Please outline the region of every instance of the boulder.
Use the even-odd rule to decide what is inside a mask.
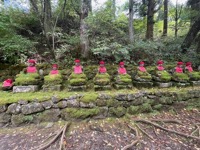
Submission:
[[[1,105],[0,108],[0,113],[5,112],[7,110],[7,106],[5,105]]]
[[[26,105],[22,105],[21,111],[23,115],[24,114],[27,115],[25,114],[30,114],[43,111],[44,109],[42,105],[42,104],[35,102],[31,103],[30,103]]]
[[[30,85],[26,86],[13,86],[13,92],[16,93],[23,93],[30,92],[34,92],[38,91],[39,88],[38,85]]]
[[[41,104],[45,109],[49,109],[53,106],[53,102],[50,100],[46,101],[41,102]]]
[[[59,120],[60,119],[60,115],[61,113],[59,109],[48,109],[50,110],[46,110],[41,113],[40,113],[36,116],[35,117],[37,123],[42,122],[55,122]]]
[[[7,113],[14,114],[19,114],[21,111],[21,105],[16,103],[12,103],[12,104],[8,106]]]
[[[7,113],[3,112],[4,113],[0,113],[0,123],[1,123],[5,124],[10,122],[11,118],[11,115]]]

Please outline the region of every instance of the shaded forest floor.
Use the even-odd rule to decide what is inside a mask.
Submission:
[[[48,147],[47,150],[59,150],[60,142],[63,146],[63,149],[72,150],[115,150],[126,149],[133,150],[131,149],[144,150],[200,150],[200,111],[196,109],[189,109],[191,110],[183,109],[176,109],[176,111],[164,111],[159,113],[143,114],[138,115],[134,116],[127,116],[123,118],[109,118],[101,120],[86,120],[79,122],[72,122],[70,126],[66,129],[66,133],[64,139],[61,143],[61,135],[57,138],[57,140]],[[8,127],[0,129],[0,150],[24,150],[39,149],[40,145],[49,141],[55,137],[56,133],[64,126],[65,122],[61,122],[54,123],[43,123],[36,125],[28,125],[21,127]],[[164,128],[188,135],[191,137],[186,137],[171,132],[165,131],[151,124],[143,122],[145,120],[149,122],[160,126]]]

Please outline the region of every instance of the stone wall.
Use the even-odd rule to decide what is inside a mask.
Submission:
[[[129,93],[125,94],[123,93],[118,93],[110,94],[105,92],[88,95],[83,94],[79,94],[71,95],[70,97],[61,99],[54,96],[47,100],[41,102],[37,100],[31,102],[24,100],[20,100],[15,103],[3,105],[0,106],[0,126],[5,126],[3,125],[9,124],[13,126],[18,126],[27,123],[53,122],[60,120],[80,120],[88,118],[99,119],[107,117],[123,117],[126,113],[131,114],[146,113],[151,112],[154,110],[159,110],[181,102],[193,99],[199,101],[200,101],[200,89],[193,89],[182,92],[168,92],[164,91],[162,92],[158,91],[154,92],[141,91],[134,93]]]

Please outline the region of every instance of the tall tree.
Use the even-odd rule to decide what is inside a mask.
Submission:
[[[134,4],[133,0],[129,0],[129,37],[130,43],[133,43],[134,41],[134,37],[133,22],[133,14],[134,16],[133,5]]]
[[[89,41],[87,33],[87,29],[88,27],[86,23],[85,18],[87,17],[90,10],[91,2],[91,0],[81,0],[81,8],[80,23],[80,40],[82,55],[83,58],[88,58],[89,54]]]
[[[113,16],[115,20],[116,17],[116,0],[113,0],[112,4]]]
[[[168,0],[164,0],[164,14],[163,27],[163,36],[167,36],[168,28]]]
[[[153,39],[153,35],[154,29],[153,31],[154,25],[154,14],[161,8],[162,4],[162,0],[147,0],[147,8],[148,6],[147,11],[147,26],[146,35],[146,39]],[[142,1],[145,2],[145,0]]]
[[[178,27],[178,22],[181,16],[182,11],[183,7],[183,5],[179,5],[181,6],[179,8],[178,1],[179,0],[176,0],[175,14],[175,37],[177,37],[179,28]]]

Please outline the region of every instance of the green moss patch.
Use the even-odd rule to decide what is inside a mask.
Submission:
[[[189,81],[189,76],[187,74],[183,73],[175,73],[174,72],[173,77],[175,80],[185,81]]]
[[[79,119],[86,119],[86,118],[94,116],[99,114],[100,110],[99,108],[86,109],[82,108],[67,108],[62,110],[61,115],[64,120]]]
[[[171,79],[171,75],[166,71],[156,71],[156,76],[158,76],[159,77],[161,81],[169,82]]]
[[[85,94],[80,100],[82,102],[86,103],[95,102],[97,100],[98,94],[96,93],[87,93],[89,94]]]
[[[107,73],[103,74],[96,74],[95,78],[93,79],[95,84],[98,85],[108,85],[110,82],[110,75]]]
[[[39,74],[37,73],[31,73],[23,74],[25,73],[21,73],[17,75],[15,81],[15,83],[13,84],[18,85],[37,85],[39,82]]]
[[[139,108],[141,107],[137,106],[130,106],[127,111],[129,114],[133,115],[139,113]]]
[[[78,74],[72,73],[69,77],[69,79],[85,79],[86,81],[87,78],[85,74],[84,73],[80,74]]]
[[[200,72],[189,72],[187,73],[190,78],[190,80],[195,80],[196,81],[200,80]]]
[[[120,117],[124,116],[126,113],[126,108],[124,107],[120,107],[114,108],[116,107],[111,107],[109,110],[110,114],[115,116]]]
[[[57,85],[62,83],[62,76],[60,74],[56,74],[54,75],[48,75],[44,77],[44,84],[47,85]]]

